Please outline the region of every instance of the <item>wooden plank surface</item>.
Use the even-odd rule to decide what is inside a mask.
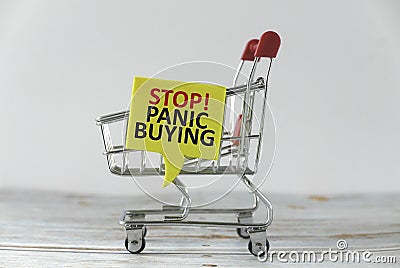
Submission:
[[[179,228],[157,226],[148,228],[145,251],[138,255],[129,254],[122,245],[126,235],[117,222],[121,211],[130,208],[157,208],[161,206],[145,196],[124,196],[120,197],[75,195],[62,193],[10,191],[2,190],[0,194],[0,267],[112,267],[116,266],[143,267],[167,266],[184,267],[259,267],[288,265],[277,261],[264,263],[259,261],[247,251],[247,240],[238,237],[234,229],[218,229],[201,227]],[[397,264],[380,264],[385,267],[396,267],[400,262],[400,194],[367,194],[324,196],[314,196],[273,194],[269,196],[274,206],[274,221],[268,232],[272,251],[295,251],[313,250],[320,252],[331,248],[335,250],[338,239],[346,239],[349,250],[370,251],[376,256],[395,256]],[[233,193],[219,206],[230,207],[242,207],[250,201],[248,193]],[[234,216],[199,215],[197,219],[236,220]],[[344,265],[327,260],[323,264],[314,264],[326,267]],[[365,262],[353,265],[353,267],[365,267]],[[254,219],[261,219],[262,213],[258,213]]]

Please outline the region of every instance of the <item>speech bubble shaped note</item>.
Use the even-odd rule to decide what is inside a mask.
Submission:
[[[218,158],[222,129],[225,104],[226,88],[221,86],[211,84],[166,80],[151,78],[135,77],[133,85],[125,148],[130,149],[157,152],[163,155],[165,164],[164,187],[171,183],[179,174],[184,164],[185,157],[213,160]]]

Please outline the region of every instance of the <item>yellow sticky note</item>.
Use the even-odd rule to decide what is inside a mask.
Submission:
[[[164,187],[173,181],[179,174],[183,166],[185,157],[209,159],[217,159],[221,140],[226,92],[226,87],[210,84],[167,80],[139,77],[135,77],[133,85],[125,148],[130,149],[157,152],[163,155],[165,164]]]

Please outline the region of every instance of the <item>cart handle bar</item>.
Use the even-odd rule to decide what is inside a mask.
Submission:
[[[271,31],[266,31],[268,32],[263,33],[260,39],[252,39],[248,41],[243,52],[241,59],[243,61],[253,61],[257,58],[265,57],[270,58],[275,58],[278,52],[281,42],[279,35],[275,32]]]

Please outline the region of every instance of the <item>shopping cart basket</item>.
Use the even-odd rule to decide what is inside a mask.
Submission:
[[[267,106],[267,91],[268,79],[273,59],[277,54],[280,44],[280,37],[275,32],[269,31],[263,34],[259,40],[253,39],[248,42],[243,53],[233,81],[233,87],[226,89],[226,101],[234,104],[236,96],[240,96],[241,108],[239,119],[232,114],[225,117],[224,128],[218,160],[211,161],[212,163],[205,167],[201,167],[203,159],[186,159],[184,166],[179,177],[198,175],[237,175],[242,183],[249,189],[253,196],[253,205],[248,208],[226,208],[214,209],[205,207],[193,208],[189,191],[180,178],[176,178],[173,183],[182,195],[180,204],[176,206],[166,205],[157,210],[127,210],[121,215],[120,223],[126,230],[125,248],[132,253],[140,253],[145,247],[146,226],[199,226],[229,228],[235,228],[240,237],[249,238],[248,249],[255,256],[269,252],[269,243],[267,237],[267,227],[271,224],[273,214],[271,203],[252,181],[249,177],[257,173],[262,147],[265,113]],[[159,162],[150,166],[146,162],[149,152],[124,149],[124,145],[114,145],[111,136],[111,125],[121,121],[126,128],[129,115],[129,110],[97,117],[96,123],[100,126],[109,170],[114,174],[121,176],[147,176],[164,175],[165,167],[162,156],[158,158]],[[237,216],[237,221],[233,222],[187,220],[188,214],[233,214]],[[237,86],[238,78],[246,61],[252,61],[251,70],[246,84]],[[261,58],[270,58],[265,78],[260,77],[255,80],[255,72]],[[260,200],[266,208],[265,222],[253,223],[253,214],[259,207]],[[150,220],[145,217],[155,214],[165,216],[160,220]],[[137,161],[128,161],[131,153],[138,157]],[[258,101],[260,108],[256,109],[254,104]],[[259,118],[259,122],[255,122],[254,118]]]

